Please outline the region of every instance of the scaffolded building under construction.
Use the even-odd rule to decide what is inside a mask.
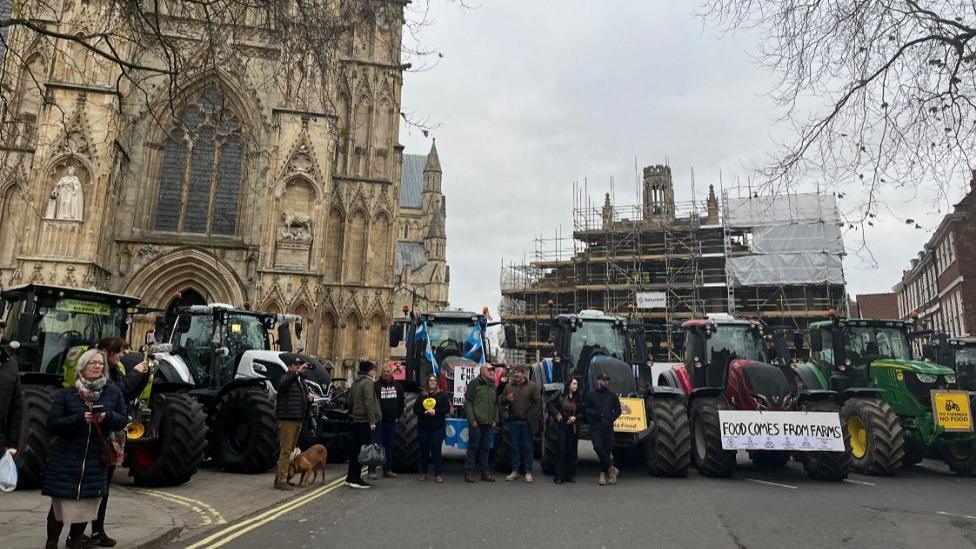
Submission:
[[[812,194],[738,198],[718,197],[711,185],[705,202],[675,203],[671,167],[658,165],[644,168],[641,204],[617,206],[607,193],[602,206],[591,206],[588,200],[576,200],[572,238],[537,239],[533,259],[504,265],[501,273],[502,317],[520,327],[520,351],[511,362],[530,361],[546,354],[552,344],[538,339],[538,326],[556,313],[594,309],[638,319],[643,323],[651,351],[658,360],[677,360],[681,320],[719,311],[762,319],[770,324],[801,333],[812,320],[824,318],[831,307],[841,311],[846,305],[845,281],[841,263],[844,251],[840,230],[841,222],[834,197]]]

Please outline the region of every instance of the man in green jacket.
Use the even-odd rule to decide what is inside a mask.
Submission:
[[[362,466],[357,459],[361,446],[372,443],[372,433],[380,419],[380,407],[379,400],[375,392],[374,384],[376,377],[376,367],[374,363],[365,360],[360,362],[358,372],[354,382],[348,393],[347,397],[351,405],[353,425],[349,455],[349,465],[345,485],[351,488],[364,489],[372,487],[369,483],[362,479]]]
[[[493,368],[490,364],[483,364],[480,369],[480,375],[468,384],[465,394],[464,410],[468,423],[469,435],[465,461],[465,481],[471,483],[475,481],[475,471],[479,470],[483,481],[494,482],[494,477],[490,471],[488,456],[489,452],[489,440],[499,420],[498,395],[491,376]]]

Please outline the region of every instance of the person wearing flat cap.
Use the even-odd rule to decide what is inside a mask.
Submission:
[[[303,374],[315,366],[315,361],[303,355],[291,353],[281,353],[280,358],[287,368],[287,372],[282,375],[275,387],[277,392],[276,405],[276,416],[278,423],[280,450],[276,468],[274,487],[280,490],[291,490],[292,488],[287,482],[289,458],[297,443],[305,416],[308,412],[311,396],[304,383]]]
[[[585,407],[585,416],[589,424],[589,431],[594,450],[600,461],[600,471],[598,483],[603,486],[616,483],[619,470],[612,465],[612,456],[613,428],[615,420],[622,414],[619,396],[609,389],[610,376],[602,371],[597,377],[597,387],[589,392],[584,399]]]

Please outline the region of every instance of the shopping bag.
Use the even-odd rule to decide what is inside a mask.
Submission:
[[[9,448],[0,460],[0,491],[7,492],[12,492],[16,488],[18,479],[18,473],[14,457],[14,450]]]
[[[358,460],[362,465],[371,466],[379,466],[383,464],[385,460],[385,453],[383,447],[377,443],[370,444],[366,444],[361,447]]]

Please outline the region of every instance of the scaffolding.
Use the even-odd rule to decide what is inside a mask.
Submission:
[[[734,200],[723,190],[720,201],[711,186],[706,201],[675,202],[670,187],[670,167],[656,166],[645,168],[643,204],[615,205],[608,192],[601,205],[596,205],[586,196],[574,199],[572,236],[559,230],[551,237],[535,237],[535,250],[520,261],[503,264],[500,280],[502,296],[501,315],[518,327],[520,345],[527,362],[540,357],[552,347],[538,338],[539,325],[548,321],[552,314],[597,309],[642,323],[653,355],[660,360],[679,360],[675,342],[681,338],[680,322],[710,313],[727,312],[762,318],[773,324],[803,328],[812,320],[824,317],[828,309],[841,307],[847,297],[842,279],[816,283],[742,285],[729,270],[730,262],[756,255],[752,247],[758,224],[740,223],[742,211],[729,211]],[[638,292],[664,293],[664,307],[657,309],[635,309]]]

